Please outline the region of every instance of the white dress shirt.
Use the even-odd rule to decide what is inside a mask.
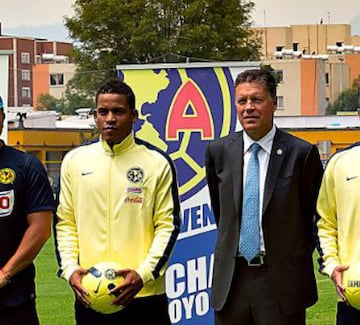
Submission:
[[[255,142],[262,146],[258,154],[260,171],[259,188],[260,191],[259,196],[260,201],[259,204],[259,208],[260,240],[260,251],[265,253],[265,248],[264,244],[263,233],[261,225],[262,221],[263,205],[264,191],[265,181],[267,173],[273,141],[275,134],[276,128],[274,124],[272,128],[263,138]],[[246,173],[249,159],[251,154],[249,150],[251,146],[255,141],[250,138],[244,130],[243,134],[244,148],[243,158],[244,156],[244,161],[243,176],[244,174],[243,183],[243,188],[244,190]]]

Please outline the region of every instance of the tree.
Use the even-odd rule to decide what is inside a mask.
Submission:
[[[355,79],[354,80],[352,86],[352,88],[344,90],[338,97],[333,104],[328,105],[326,112],[328,114],[336,114],[337,111],[356,111],[360,106],[360,75]]]
[[[54,110],[61,113],[65,115],[71,115],[75,114],[76,109],[83,107],[94,108],[94,101],[75,93],[72,93],[67,89],[64,97],[60,99],[55,98],[49,94],[40,94],[38,98],[38,110]]]
[[[74,115],[76,110],[79,108],[94,108],[95,106],[94,100],[83,94],[72,91],[71,90],[70,88],[67,88],[65,92],[66,104],[62,112],[63,114],[68,115]]]
[[[267,71],[272,74],[276,82],[276,85],[278,85],[281,80],[280,76],[279,75],[273,67],[269,64],[265,64],[261,63],[260,65],[260,69],[266,71]]]
[[[358,96],[359,90],[356,88],[352,88],[350,89],[344,90],[338,97],[333,104],[329,104],[327,108],[326,109],[326,114],[336,114],[336,112],[341,111],[356,111],[359,106],[358,100]]]
[[[167,0],[75,0],[74,7],[75,16],[65,18],[65,24],[69,31],[69,35],[75,42],[74,59],[78,66],[77,72],[71,87],[85,92],[89,96],[93,96],[96,88],[105,79],[115,75],[116,64],[133,63],[166,62],[175,62],[187,60],[259,60],[260,38],[252,32],[250,14],[254,6],[253,1],[237,0],[227,0],[225,5],[221,0],[181,0],[177,1]]]
[[[63,99],[57,99],[49,94],[43,93],[38,96],[37,102],[38,104],[38,110],[54,110],[61,113],[64,108],[65,104],[65,100]]]

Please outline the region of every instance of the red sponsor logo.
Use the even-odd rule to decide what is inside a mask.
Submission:
[[[126,199],[125,197],[124,203],[138,204],[142,204],[143,202],[143,197],[127,197]]]
[[[8,191],[4,191],[0,192],[0,217],[3,217],[11,215],[13,209],[14,203],[14,190],[10,190]]]
[[[5,196],[1,196],[0,199],[0,209],[9,209],[10,205],[10,198]]]

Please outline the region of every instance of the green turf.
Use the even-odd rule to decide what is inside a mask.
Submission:
[[[71,289],[65,280],[58,278],[56,274],[57,270],[57,265],[55,255],[53,238],[50,238],[45,245],[35,261],[36,267],[36,279],[37,301],[37,308],[41,325],[70,325],[75,324],[74,320],[73,303],[73,294]]]
[[[336,304],[336,292],[335,287],[331,280],[326,276],[320,274],[316,269],[315,273],[317,280],[318,291],[319,299],[317,303],[313,306],[307,310],[307,325],[330,325],[335,324]],[[317,261],[314,261],[316,268],[318,267]]]
[[[57,266],[54,251],[53,239],[51,238],[45,245],[35,262],[37,269],[37,276],[36,280],[37,290],[37,306],[41,325],[74,325],[73,300],[73,296],[72,291],[66,282],[56,276]],[[316,272],[318,286],[319,298],[318,304],[308,309],[307,314],[307,325],[330,325],[335,323],[336,295],[334,287],[331,281],[326,277]]]

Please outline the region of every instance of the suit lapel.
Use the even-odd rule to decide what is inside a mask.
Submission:
[[[232,165],[231,179],[233,188],[234,201],[237,214],[240,215],[239,210],[242,204],[241,200],[242,196],[243,188],[243,172],[242,174],[243,166],[243,137],[241,131],[229,144],[230,156],[231,157],[230,162]]]
[[[271,152],[267,174],[265,184],[263,204],[263,215],[264,215],[273,193],[278,176],[280,170],[285,160],[287,149],[287,142],[282,135],[282,131],[276,129],[276,131]]]

